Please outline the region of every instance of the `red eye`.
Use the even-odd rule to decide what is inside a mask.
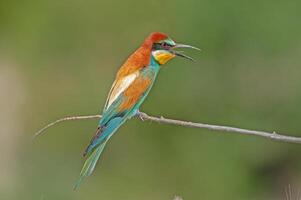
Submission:
[[[165,42],[164,42],[160,44],[163,46],[161,47],[167,48],[170,46]]]

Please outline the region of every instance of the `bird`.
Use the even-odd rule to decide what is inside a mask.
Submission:
[[[128,58],[118,71],[115,79],[109,92],[103,111],[102,117],[98,124],[96,132],[84,152],[84,157],[87,157],[81,171],[78,179],[74,186],[74,189],[78,188],[83,179],[88,176],[91,175],[95,167],[106,144],[119,127],[124,124],[127,120],[139,115],[139,108],[149,93],[153,85],[162,66],[172,59],[178,56],[193,61],[193,59],[177,49],[180,48],[189,48],[197,50],[201,50],[199,48],[189,45],[177,43],[164,33],[160,32],[153,32],[147,37],[139,48],[132,54]]]

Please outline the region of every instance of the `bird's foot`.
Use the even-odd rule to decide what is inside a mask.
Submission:
[[[135,116],[142,121],[146,120],[145,119],[145,116],[146,114],[142,112],[141,112],[138,110]]]

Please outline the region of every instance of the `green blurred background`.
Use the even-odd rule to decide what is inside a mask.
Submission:
[[[153,31],[165,32],[178,42],[194,45],[203,49],[201,53],[192,51],[186,52],[198,61],[194,63],[177,58],[167,64],[162,70],[152,91],[141,109],[149,114],[194,121],[289,133],[301,136],[301,77],[300,59],[301,55],[301,0],[278,1],[266,0],[243,1],[237,0],[152,0],[148,1],[134,0],[127,1],[77,0],[13,1],[0,1],[0,199],[44,200],[95,199],[116,200],[168,200],[178,193],[186,200],[202,199],[245,200],[285,199],[285,192],[290,186],[296,196],[301,184],[301,145],[287,144],[250,136],[245,136],[138,121],[134,119],[126,123],[110,141],[94,174],[85,181],[77,192],[71,189],[78,176],[84,160],[81,154],[95,131],[97,120],[66,122],[48,130],[46,134],[32,143],[32,134],[47,123],[63,116],[73,115],[98,114],[102,108],[116,72],[127,56],[137,48],[148,34]]]

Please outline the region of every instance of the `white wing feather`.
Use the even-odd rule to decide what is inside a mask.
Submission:
[[[127,89],[134,81],[138,76],[139,74],[139,72],[135,72],[122,78],[118,80],[115,80],[111,89],[108,97],[106,102],[104,110],[105,110],[117,99],[119,95]]]

